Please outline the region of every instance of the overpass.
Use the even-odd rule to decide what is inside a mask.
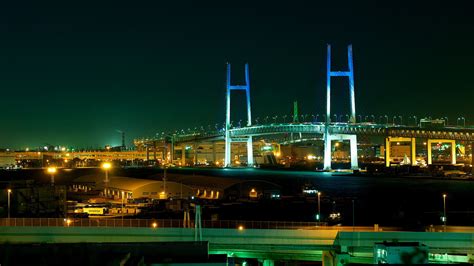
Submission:
[[[0,220],[0,243],[100,243],[208,241],[209,245],[209,253],[214,254],[225,254],[229,257],[258,259],[272,265],[274,261],[321,261],[327,265],[340,265],[342,260],[346,263],[372,263],[374,243],[388,241],[408,242],[415,241],[427,245],[430,250],[430,262],[436,262],[443,261],[472,262],[474,250],[474,230],[470,228],[463,228],[458,232],[413,232],[389,231],[395,228],[361,227],[345,227],[305,226],[301,224],[283,229],[254,229],[242,227],[226,228],[202,228],[202,237],[197,237],[196,228],[180,227],[170,221],[163,220],[158,222],[151,220],[113,220],[97,223],[95,221],[84,223],[77,220],[64,222],[60,219],[42,219],[28,219],[20,222],[22,218],[17,218],[17,221],[6,224],[6,219]]]

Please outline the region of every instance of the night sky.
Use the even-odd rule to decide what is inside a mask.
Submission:
[[[244,63],[250,63],[253,118],[292,113],[292,101],[298,100],[301,113],[322,114],[325,108],[326,43],[332,43],[334,67],[343,70],[346,66],[346,44],[353,43],[357,112],[361,114],[389,115],[448,116],[452,123],[459,116],[465,116],[468,121],[473,121],[474,78],[474,22],[471,5],[466,2],[451,1],[448,7],[440,1],[409,1],[396,7],[383,1],[186,1],[112,2],[102,5],[68,1],[49,5],[40,0],[33,5],[17,1],[18,6],[0,6],[0,106],[2,121],[0,131],[0,147],[21,148],[49,144],[81,147],[119,145],[120,139],[117,129],[125,131],[129,143],[134,138],[152,136],[158,132],[218,123],[222,124],[225,117],[225,62],[232,62],[236,84],[242,80]],[[342,114],[349,113],[347,79],[333,79],[333,113]],[[233,121],[243,117],[243,95],[235,93]]]

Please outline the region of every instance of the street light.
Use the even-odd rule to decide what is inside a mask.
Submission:
[[[441,196],[443,196],[443,206],[444,212],[443,210],[444,214],[443,218],[444,224],[444,230],[446,233],[446,225],[447,221],[446,212],[446,200],[447,194],[445,193]]]
[[[122,215],[122,225],[123,227],[124,212],[124,198],[125,192],[123,191],[121,191],[122,201],[121,213]]]
[[[321,217],[320,206],[320,200],[321,192],[319,192],[317,193],[318,199],[318,222],[319,222]]]
[[[104,192],[106,193],[104,193],[107,198],[107,192],[108,194],[107,190],[109,181],[108,175],[108,171],[112,166],[110,162],[104,162],[101,167],[105,170],[105,174],[104,187],[105,187]]]
[[[54,176],[57,171],[57,168],[55,167],[49,167],[48,166],[47,171],[51,176],[51,184],[53,187],[55,183]]]
[[[418,126],[418,121],[417,116],[413,115],[412,117],[414,120],[414,126]]]
[[[11,196],[12,190],[10,189],[7,190],[8,198],[8,219],[10,219],[10,215],[11,211],[10,213],[11,203]]]

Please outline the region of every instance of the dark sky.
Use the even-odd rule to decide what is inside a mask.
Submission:
[[[0,131],[0,147],[31,147],[49,144],[85,147],[121,143],[117,128],[126,132],[128,141],[138,137],[151,136],[158,132],[218,123],[222,124],[225,117],[225,62],[231,62],[235,73],[235,83],[242,79],[244,62],[250,63],[253,118],[292,113],[292,101],[298,100],[301,113],[323,113],[325,106],[325,91],[326,43],[333,44],[333,59],[342,71],[346,66],[346,44],[353,43],[357,112],[361,114],[390,115],[449,116],[452,122],[459,116],[466,116],[468,122],[473,120],[474,78],[474,24],[471,5],[467,2],[445,1],[411,1],[395,6],[388,3],[396,1],[148,1],[111,2],[101,5],[70,1],[48,5],[42,0],[33,5],[18,1],[16,6],[0,5],[0,108],[2,120]],[[348,113],[347,81],[341,78],[333,80],[333,113]],[[236,93],[232,103],[237,106],[233,120],[243,117],[243,96]]]

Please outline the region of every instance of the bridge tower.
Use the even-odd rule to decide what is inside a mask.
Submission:
[[[355,99],[354,80],[352,49],[352,45],[348,45],[348,71],[331,71],[331,47],[329,43],[327,46],[327,91],[326,114],[326,122],[324,138],[324,170],[331,170],[331,141],[334,139],[350,139],[351,163],[351,169],[358,169],[357,140],[356,135],[331,135],[330,125],[331,123],[331,77],[348,77],[349,81],[350,105],[351,115],[350,113],[349,123],[356,123]]]
[[[226,114],[225,137],[225,155],[224,166],[227,167],[231,166],[231,145],[233,140],[230,136],[230,132],[231,110],[231,91],[236,90],[244,90],[246,94],[247,112],[247,126],[251,126],[252,121],[251,116],[250,91],[249,69],[248,64],[245,64],[245,85],[231,85],[231,65],[227,62],[227,82],[226,105]],[[253,149],[253,143],[252,136],[249,136],[245,141],[247,144],[247,162],[248,166],[254,166]],[[234,140],[235,143],[239,140]]]

